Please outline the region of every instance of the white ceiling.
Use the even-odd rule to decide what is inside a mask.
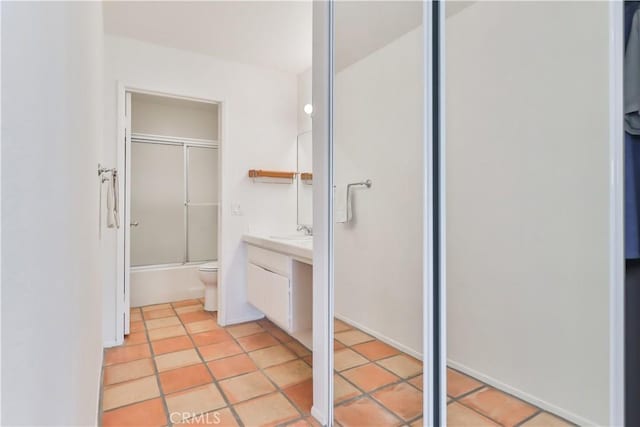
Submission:
[[[105,31],[110,34],[120,35],[174,48],[197,52],[228,60],[251,64],[297,73],[304,71],[311,66],[312,52],[312,5],[310,1],[235,1],[182,2],[106,1],[104,5]],[[341,70],[420,25],[422,21],[422,1],[337,1],[335,13],[335,33],[336,69]],[[457,13],[470,2],[447,2],[447,16]]]
[[[422,22],[422,2],[418,1],[338,1],[335,5],[335,68],[339,71],[365,57],[411,30],[419,26]]]
[[[160,2],[108,1],[104,3],[104,16],[105,32],[179,49],[188,50],[224,59],[298,73],[311,66],[312,47],[312,6],[310,1],[279,2],[257,1]]]
[[[422,24],[422,1],[411,0],[407,1],[396,0],[388,1],[335,1],[335,62],[336,70],[341,70],[363,58],[417,27]],[[447,18],[459,12],[473,3],[472,1],[450,0],[445,3],[445,14]]]

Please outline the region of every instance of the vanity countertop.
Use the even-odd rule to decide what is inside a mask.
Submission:
[[[302,262],[309,264],[313,264],[313,237],[301,235],[281,236],[270,236],[254,234],[244,234],[243,239],[246,243],[266,249],[289,255]]]

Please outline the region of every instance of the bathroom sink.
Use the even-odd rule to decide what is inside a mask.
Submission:
[[[305,241],[311,241],[313,237],[313,236],[309,235],[297,234],[291,234],[293,235],[288,235],[270,236],[270,238],[280,240]]]

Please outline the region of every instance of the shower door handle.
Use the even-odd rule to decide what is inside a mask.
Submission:
[[[136,227],[140,224],[139,223],[138,221],[134,222],[131,222],[130,225],[132,227]]]

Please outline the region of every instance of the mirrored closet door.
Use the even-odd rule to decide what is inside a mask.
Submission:
[[[610,238],[616,219],[611,207],[615,159],[610,144],[611,126],[622,126],[609,120],[612,103],[610,67],[612,31],[610,2],[447,2],[445,50],[446,148],[446,313],[448,425],[511,425],[528,426],[615,425],[616,386],[615,319],[622,309],[616,302],[612,279],[617,268]]]
[[[334,373],[333,392],[335,426],[419,425],[423,417],[423,223],[424,187],[423,90],[424,84],[422,2],[334,2],[333,138],[334,221],[333,228],[334,290]]]

